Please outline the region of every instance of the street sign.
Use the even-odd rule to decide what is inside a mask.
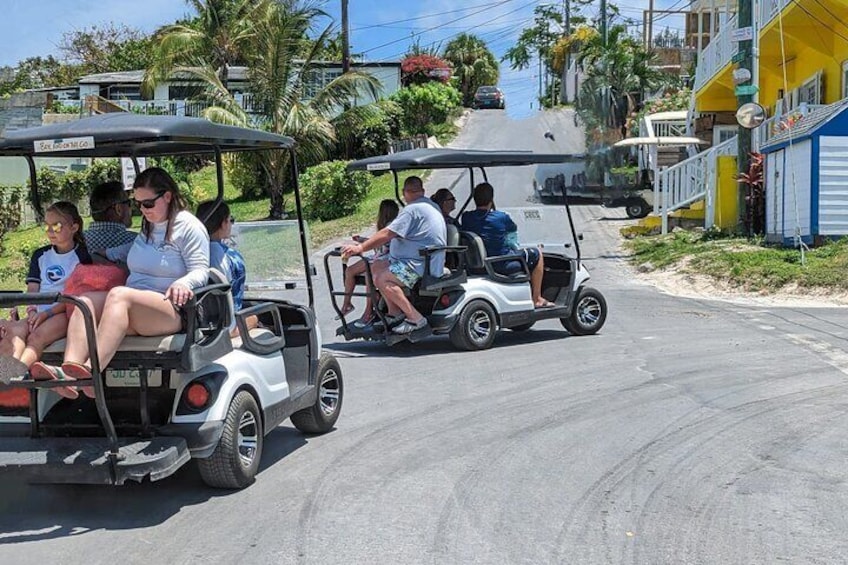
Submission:
[[[731,61],[733,63],[740,63],[745,60],[748,54],[747,50],[740,49],[737,53],[732,56]]]
[[[747,26],[748,27],[739,28],[733,31],[731,35],[731,42],[738,42],[750,40],[753,40],[753,27]]]
[[[735,96],[751,96],[755,95],[758,91],[758,87],[754,85],[743,85],[735,87]]]
[[[126,190],[129,190],[133,188],[133,184],[136,176],[135,170],[132,159],[121,157],[122,179],[123,184]],[[139,170],[142,171],[146,169],[146,158],[142,157],[137,159],[139,166]]]

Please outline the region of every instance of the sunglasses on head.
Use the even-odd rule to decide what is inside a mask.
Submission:
[[[229,219],[230,223],[236,223],[236,220],[234,216],[230,216]]]
[[[60,233],[63,228],[62,222],[58,222],[54,223],[44,223],[44,231],[47,233],[51,232],[56,233]]]
[[[154,198],[141,200],[133,199],[132,200],[137,206],[142,207],[146,209],[152,209],[155,205],[157,200],[162,197],[165,193],[165,191],[160,191],[162,192],[158,192]]]

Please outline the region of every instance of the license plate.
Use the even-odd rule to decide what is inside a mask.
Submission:
[[[107,387],[140,387],[141,379],[141,370],[136,369],[122,370],[114,370],[110,369],[105,372],[105,382]],[[148,386],[155,387],[161,386],[162,382],[162,370],[152,370],[148,372]]]

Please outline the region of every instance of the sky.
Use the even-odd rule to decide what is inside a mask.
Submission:
[[[364,53],[366,60],[399,60],[416,38],[422,46],[444,45],[460,32],[472,33],[484,40],[499,59],[514,44],[522,29],[533,25],[533,7],[542,4],[562,5],[562,1],[496,0],[349,0],[352,53]],[[137,28],[148,33],[193,12],[184,0],[20,0],[0,0],[5,15],[0,20],[0,66],[15,66],[19,60],[32,56],[58,55],[57,46],[65,32],[111,22]],[[512,70],[505,61],[501,66],[500,86],[505,93],[509,113],[515,117],[525,117],[539,109],[534,99],[538,90],[537,66],[522,70]],[[617,3],[623,16],[631,18],[641,26],[643,9],[647,8],[648,0],[624,0]],[[322,6],[330,17],[323,25],[340,22],[340,0],[327,0]],[[682,17],[665,16],[654,28],[656,34],[666,25],[672,29],[682,29]],[[657,9],[678,9],[689,4],[688,0],[656,0]],[[598,1],[583,12],[594,17],[598,11]]]

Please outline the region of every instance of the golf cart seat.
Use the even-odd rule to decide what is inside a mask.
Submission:
[[[208,285],[195,290],[195,298],[185,306],[186,332],[159,336],[126,336],[109,366],[118,369],[145,366],[154,366],[186,372],[193,372],[213,362],[233,349],[228,329],[233,319],[233,301],[228,279],[217,269],[209,269]],[[48,363],[61,363],[67,340],[61,338],[44,350],[43,360]]]
[[[529,268],[523,255],[508,255],[488,257],[482,238],[476,233],[468,231],[459,231],[460,245],[466,247],[466,265],[469,274],[486,276],[497,282],[508,283],[523,283],[530,281],[530,273]]]

